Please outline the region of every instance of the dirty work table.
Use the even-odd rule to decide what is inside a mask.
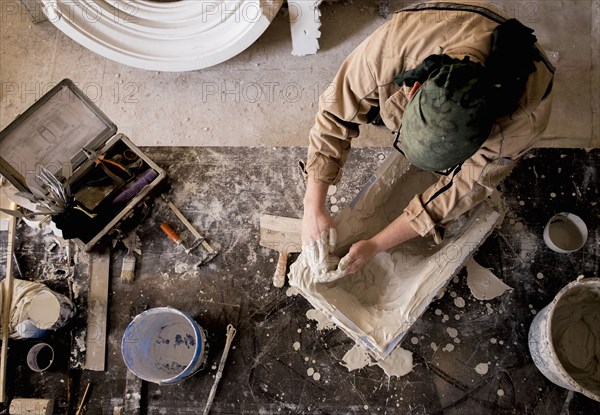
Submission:
[[[369,367],[349,373],[339,362],[354,343],[339,329],[318,331],[315,322],[306,318],[309,302],[270,285],[277,260],[275,252],[259,246],[258,226],[261,213],[297,217],[301,216],[304,186],[296,167],[306,150],[299,148],[144,148],[147,155],[168,171],[172,200],[221,253],[209,263],[196,268],[197,256],[188,256],[158,229],[162,221],[180,225],[162,201],[156,203],[138,229],[143,251],[133,284],[123,284],[118,277],[125,250],[120,244],[112,248],[106,373],[72,370],[72,402],[78,403],[88,382],[92,382],[87,414],[113,414],[113,406],[123,405],[126,369],[120,354],[120,339],[131,318],[146,307],[173,306],[193,316],[208,333],[209,353],[206,369],[176,386],[145,385],[143,414],[201,414],[214,379],[225,340],[226,325],[232,323],[238,330],[211,412],[215,414],[363,414],[506,413],[559,414],[566,407],[570,414],[600,413],[600,404],[556,386],[539,374],[527,350],[527,332],[535,313],[549,303],[563,286],[580,275],[599,276],[600,239],[598,193],[599,151],[535,149],[501,186],[508,210],[503,223],[476,253],[475,259],[515,289],[486,303],[473,299],[467,286],[464,269],[449,285],[446,292],[412,328],[402,346],[414,352],[414,370],[404,377],[388,379],[379,367]],[[66,413],[68,381],[66,360],[69,330],[83,321],[74,321],[71,326],[48,339],[65,359],[53,370],[40,374],[31,372],[24,363],[24,354],[35,341],[13,341],[10,345],[9,396],[56,398],[55,413]],[[59,292],[67,289],[65,280],[71,272],[64,263],[63,246],[47,251],[51,239],[19,225],[17,253],[25,278],[43,281]],[[573,254],[556,254],[542,243],[543,226],[553,214],[567,210],[585,219],[590,233],[585,247]],[[343,180],[334,194],[338,208],[349,202],[391,149],[354,149]],[[489,371],[482,375],[474,370],[479,363],[489,363]],[[80,282],[80,304],[85,307],[86,283]],[[465,308],[458,308],[453,301],[459,296],[466,300]],[[85,279],[85,267],[75,270],[75,278]],[[449,336],[447,328],[457,329],[457,340]]]

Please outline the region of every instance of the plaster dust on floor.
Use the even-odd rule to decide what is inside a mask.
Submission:
[[[289,277],[290,285],[297,288],[314,308],[322,312],[355,341],[379,359],[387,357],[438,293],[461,268],[464,263],[490,233],[504,214],[499,203],[488,199],[461,218],[446,227],[446,239],[437,245],[432,237],[418,238],[400,245],[397,249],[377,254],[361,271],[329,283],[318,283],[310,269],[307,256],[303,252],[290,269]],[[342,258],[353,242],[371,237],[401,214],[404,208],[413,197],[437,181],[438,177],[432,173],[420,171],[411,165],[399,153],[389,156],[357,196],[336,218],[338,239],[335,255]]]

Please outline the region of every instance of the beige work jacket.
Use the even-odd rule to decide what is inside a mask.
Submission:
[[[409,88],[395,85],[394,76],[417,66],[429,55],[443,53],[456,58],[467,56],[484,65],[490,52],[492,31],[505,19],[486,8],[469,4],[427,2],[415,6],[416,10],[399,11],[356,48],[345,60],[331,85],[321,96],[315,123],[310,132],[306,172],[309,177],[333,184],[339,181],[342,169],[350,150],[351,140],[359,135],[359,126],[373,121],[373,115],[379,113],[385,125],[394,132],[400,128]],[[421,194],[416,195],[405,209],[413,229],[423,236],[434,232],[436,226],[450,222],[482,201],[494,191],[495,187],[513,168],[516,161],[530,149],[548,125],[551,108],[551,88],[554,69],[545,58],[536,63],[536,71],[529,76],[527,86],[516,112],[510,116],[497,119],[491,134],[477,153],[465,162],[448,189],[433,197],[441,189],[449,183],[451,177],[441,176],[438,182]]]

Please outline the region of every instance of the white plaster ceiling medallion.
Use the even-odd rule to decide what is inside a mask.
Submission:
[[[69,37],[91,50],[114,61],[142,69],[175,72],[201,69],[218,64],[238,54],[254,43],[267,28],[281,7],[283,0],[181,0],[177,1],[143,0],[42,0],[46,14],[51,22]]]

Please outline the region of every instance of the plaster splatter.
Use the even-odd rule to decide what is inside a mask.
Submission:
[[[311,377],[312,377],[315,372],[314,368],[310,367],[312,368],[308,368],[307,371],[307,375]]]
[[[370,361],[370,357],[368,356],[367,352],[358,345],[354,345],[344,356],[342,359],[344,361],[341,364],[347,368],[349,372],[354,371],[352,370],[360,369],[368,365]]]
[[[493,274],[489,269],[483,267],[473,260],[471,260],[467,265],[467,284],[470,289],[473,296],[479,300],[487,300],[495,298],[501,295],[508,290],[512,290],[513,288],[507,285]]]
[[[411,339],[411,343],[415,345],[418,344],[419,340],[417,337],[412,337]]]
[[[331,329],[335,328],[335,325],[325,314],[318,310],[314,309],[311,309],[306,312],[306,317],[317,322],[317,330]]]
[[[454,350],[455,346],[453,344],[449,343],[441,350],[448,352],[452,352]]]
[[[294,350],[298,351],[299,349],[300,351],[301,346],[299,342],[295,342],[294,344],[293,342],[293,346]]]
[[[350,371],[363,368],[368,365],[371,366],[379,366],[388,377],[396,376],[401,377],[411,372],[413,368],[413,361],[412,352],[397,346],[384,360],[373,362],[368,353],[356,344],[352,349],[349,350],[343,358],[343,364]]]
[[[483,375],[487,374],[489,368],[487,363],[479,363],[475,368],[475,370],[478,374]]]
[[[430,346],[433,351],[436,352],[438,349],[438,347],[436,343],[434,342],[432,342]]]
[[[458,307],[461,308],[465,307],[465,301],[462,297],[458,297],[454,300],[454,304]]]
[[[497,392],[497,395],[501,397],[503,397],[505,393],[503,389],[499,389]]]
[[[387,376],[391,378],[392,376],[401,377],[409,373],[413,370],[413,356],[412,352],[397,346],[388,356],[387,358],[370,365],[376,365],[382,368]]]
[[[450,337],[453,338],[457,337],[458,333],[457,329],[448,327],[446,330]]]

